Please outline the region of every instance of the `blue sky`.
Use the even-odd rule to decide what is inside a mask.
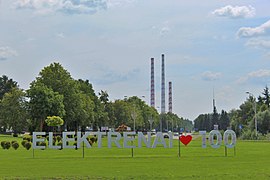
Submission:
[[[53,62],[60,62],[71,74],[75,78],[89,79],[96,92],[107,90],[111,100],[121,99],[125,96],[145,96],[144,100],[149,104],[150,90],[150,58],[155,58],[156,106],[160,107],[160,77],[161,53],[165,54],[166,68],[166,96],[168,92],[168,82],[173,81],[173,112],[180,116],[194,120],[199,114],[212,112],[213,89],[215,89],[216,106],[219,112],[223,109],[227,111],[238,107],[247,97],[246,91],[251,91],[256,97],[260,94],[265,86],[269,86],[270,76],[270,0],[231,0],[226,1],[208,0],[201,2],[194,0],[84,0],[0,0],[0,75],[5,74],[18,82],[21,88],[27,89],[42,68]],[[166,100],[166,111],[168,106],[167,95]]]

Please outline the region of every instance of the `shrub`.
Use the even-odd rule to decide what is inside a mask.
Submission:
[[[11,143],[8,141],[6,141],[5,145],[5,149],[9,149],[11,147]]]
[[[17,132],[16,134],[13,134],[13,137],[18,137],[18,136]]]
[[[60,126],[64,124],[64,121],[61,117],[57,116],[48,116],[46,120],[44,121],[46,122],[48,126]]]
[[[23,138],[23,140],[27,140],[29,142],[33,141],[32,140],[32,136],[30,135],[24,135]]]
[[[61,141],[56,144],[59,146],[60,146],[62,147],[58,150],[62,150],[63,148],[62,141]]]
[[[13,140],[12,142],[11,140],[11,144],[12,144],[16,142],[18,141]]]
[[[32,145],[31,146],[31,142],[27,142],[25,143],[25,147],[28,151],[30,149]]]
[[[46,142],[40,142],[40,146],[45,146],[46,147],[47,146]]]
[[[19,147],[19,143],[15,142],[13,144],[12,142],[12,146],[16,151]]]
[[[97,137],[91,137],[90,140],[94,143],[98,142],[97,141]]]
[[[89,143],[92,147],[93,142],[90,140],[88,140]]]
[[[255,140],[256,139],[256,135],[255,131],[251,131],[250,129],[244,129],[241,134],[240,139],[245,140]]]
[[[5,149],[5,145],[6,141],[2,141],[1,143],[1,147],[4,149]]]
[[[269,133],[267,134],[266,135],[266,140],[270,140],[270,133]]]
[[[62,137],[61,136],[57,136],[56,138],[59,143],[62,139]]]
[[[26,140],[23,140],[21,143],[22,146],[25,147],[25,144],[30,141]]]
[[[61,141],[57,143],[57,145],[62,147],[62,142]]]

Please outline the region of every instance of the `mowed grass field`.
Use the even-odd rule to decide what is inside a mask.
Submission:
[[[174,140],[173,144],[174,148],[164,148],[160,146],[154,149],[142,148],[138,148],[134,149],[134,158],[131,157],[131,149],[107,148],[107,140],[103,137],[103,148],[97,148],[97,143],[90,149],[84,148],[85,156],[83,159],[83,147],[77,150],[71,149],[55,150],[51,149],[41,150],[34,150],[34,159],[32,147],[29,151],[21,147],[15,151],[12,147],[8,150],[0,149],[0,179],[145,179],[239,179],[270,179],[270,141],[237,141],[236,148],[236,154],[234,157],[234,149],[228,149],[228,157],[224,156],[224,144],[218,149],[212,149],[207,141],[207,148],[201,148],[201,138],[194,139],[187,147],[181,145],[181,158],[178,157],[178,140]],[[0,136],[0,141],[4,140],[9,141],[16,140],[20,142],[22,138],[15,138],[8,136]]]

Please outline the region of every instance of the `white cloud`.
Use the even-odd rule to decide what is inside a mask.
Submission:
[[[255,80],[258,81],[256,80],[264,81],[266,80],[267,82],[270,78],[270,70],[268,69],[259,69],[261,70],[254,71],[249,73],[244,77],[239,78],[237,82],[238,83],[240,83],[241,84],[251,80]]]
[[[238,37],[253,37],[265,35],[270,34],[270,20],[265,23],[257,27],[243,27],[239,29],[237,33]]]
[[[227,6],[217,9],[212,12],[213,15],[220,16],[228,17],[233,18],[243,18],[254,17],[256,13],[255,8],[251,6],[235,6],[227,5]]]
[[[135,2],[137,0],[107,0],[107,4],[108,8],[112,8],[117,7],[127,6]]]
[[[202,72],[201,78],[204,80],[209,81],[213,81],[219,79],[221,75],[221,73],[215,72],[207,71],[203,73]]]
[[[46,14],[52,12],[61,12],[67,14],[93,14],[97,12],[99,10],[108,8],[107,7],[107,1],[105,0],[17,0],[14,4],[16,8],[21,9],[32,9],[36,11],[38,12],[36,13]]]
[[[253,78],[251,77],[259,78],[266,77],[270,77],[270,70],[264,69],[260,69],[260,70],[252,72],[251,71],[248,75],[248,77]]]
[[[257,48],[261,48],[268,49],[270,48],[270,40],[259,39],[255,38],[257,39],[251,39],[247,41],[246,45],[249,46]]]
[[[9,47],[0,47],[0,60],[6,60],[11,57],[17,56],[17,52]]]
[[[163,36],[169,33],[171,29],[167,26],[165,26],[161,28],[160,31],[160,35]]]
[[[65,38],[65,35],[62,33],[58,33],[57,32],[56,37],[61,38]]]
[[[126,71],[121,72],[117,71],[116,71],[105,66],[98,67],[96,67],[98,71],[95,73],[100,77],[93,77],[92,79],[98,84],[112,84],[120,82],[130,81],[137,78],[139,73],[141,73],[140,70],[141,69],[133,69]]]

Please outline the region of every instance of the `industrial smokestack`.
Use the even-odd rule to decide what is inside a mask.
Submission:
[[[164,60],[165,62],[164,58],[164,54],[162,54],[162,74],[161,89],[161,114],[165,113],[165,65]]]
[[[151,107],[155,107],[155,89],[154,74],[154,58],[151,58],[151,85],[150,89],[151,87],[151,92],[149,93],[151,93],[150,97],[151,97],[150,101]]]
[[[172,82],[169,82],[169,97],[168,102],[169,100],[168,106],[169,112],[172,113]]]

